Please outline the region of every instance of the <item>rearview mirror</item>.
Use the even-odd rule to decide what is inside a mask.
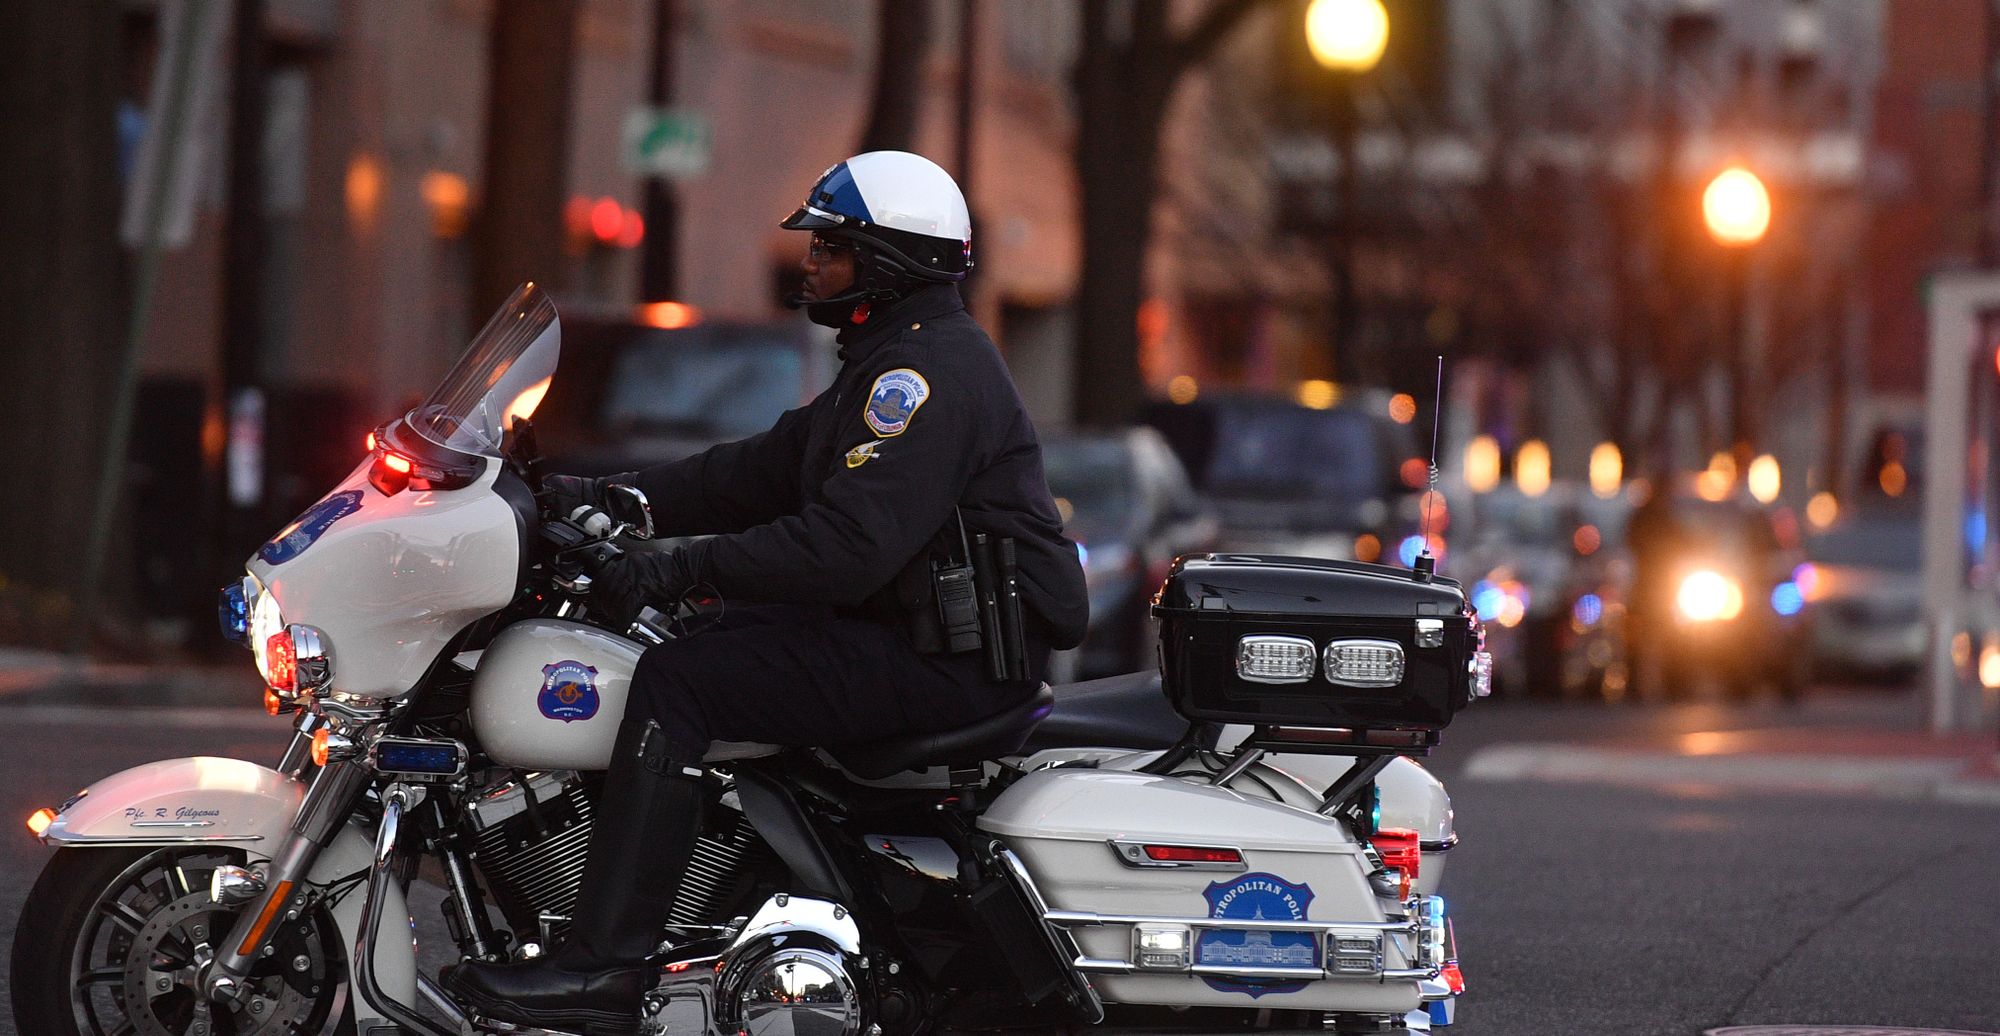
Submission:
[[[603,495],[605,510],[616,524],[626,527],[625,534],[636,539],[649,540],[654,537],[655,529],[649,502],[642,491],[630,485],[615,484],[606,488]]]

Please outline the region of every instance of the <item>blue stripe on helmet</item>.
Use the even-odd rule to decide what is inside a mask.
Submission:
[[[842,162],[829,171],[813,189],[807,202],[810,206],[868,222],[874,222],[859,188],[846,162]]]

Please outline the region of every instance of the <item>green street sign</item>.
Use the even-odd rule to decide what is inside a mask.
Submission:
[[[707,171],[712,150],[712,132],[706,117],[694,111],[643,106],[628,111],[623,124],[621,158],[625,168],[634,174],[679,179],[697,176]]]

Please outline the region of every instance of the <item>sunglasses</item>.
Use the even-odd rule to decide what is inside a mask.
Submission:
[[[815,262],[846,257],[854,253],[856,247],[850,242],[826,238],[814,232],[810,238],[808,248],[809,255]]]

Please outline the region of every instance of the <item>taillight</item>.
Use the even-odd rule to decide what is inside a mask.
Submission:
[[[271,635],[266,642],[266,654],[269,687],[284,695],[296,694],[298,689],[296,648],[289,628]]]
[[[1235,848],[1149,844],[1142,847],[1148,860],[1163,863],[1201,863],[1240,864],[1244,861],[1241,852]]]
[[[1407,899],[1419,876],[1421,857],[1420,835],[1416,830],[1403,828],[1389,828],[1378,831],[1370,842],[1382,859],[1384,867],[1397,873],[1401,879],[1398,899]]]

